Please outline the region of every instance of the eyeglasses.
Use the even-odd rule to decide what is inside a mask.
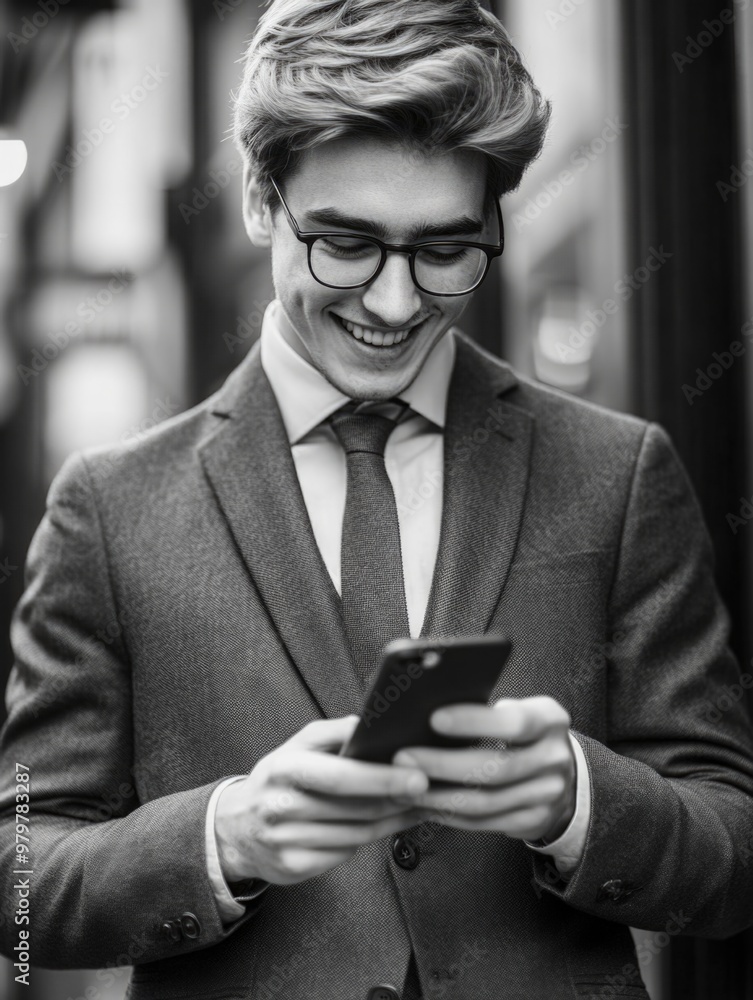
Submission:
[[[298,240],[307,245],[309,269],[315,280],[326,287],[341,289],[351,289],[365,286],[377,278],[384,266],[388,252],[408,254],[412,279],[418,289],[433,296],[460,296],[468,294],[480,286],[487,274],[494,258],[501,256],[504,250],[504,225],[499,203],[495,200],[500,232],[499,246],[459,240],[422,242],[414,244],[389,244],[371,236],[339,232],[302,232],[289,209],[277,183],[272,180],[289,224]]]

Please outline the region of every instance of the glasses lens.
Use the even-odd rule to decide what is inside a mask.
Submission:
[[[487,255],[482,249],[462,246],[457,244],[448,244],[428,247],[417,252],[415,263],[416,280],[428,293],[441,294],[458,294],[473,290],[484,276],[487,266]]]
[[[326,283],[343,287],[356,286],[369,280],[377,271],[381,258],[380,247],[364,238],[358,237],[330,237],[317,239],[312,245],[310,260],[312,270],[317,279]]]

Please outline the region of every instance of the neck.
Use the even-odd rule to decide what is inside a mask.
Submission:
[[[290,320],[283,306],[280,310],[280,331],[283,337],[290,347],[305,360],[313,366],[313,360],[307,348],[303,339],[295,327]]]

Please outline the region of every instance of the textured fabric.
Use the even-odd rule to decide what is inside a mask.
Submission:
[[[362,686],[366,689],[378,667],[384,646],[393,639],[409,637],[409,629],[403,575],[398,516],[394,495],[384,462],[385,446],[397,422],[375,412],[355,412],[350,408],[345,408],[331,418],[333,429],[347,456],[347,492],[342,534],[341,559],[341,598],[343,619]]]
[[[266,888],[238,923],[223,927],[205,865],[204,838],[207,804],[219,781],[242,773],[312,720],[358,712],[362,698],[331,579],[316,547],[280,413],[255,348],[216,396],[136,442],[73,457],[57,477],[28,558],[28,587],[16,614],[12,636],[16,659],[7,690],[9,716],[0,743],[0,944],[8,956],[17,942],[13,920],[15,761],[31,767],[34,870],[32,933],[38,966],[101,968],[135,962],[129,999],[308,997],[312,1000],[363,1000],[378,983],[404,984],[412,948],[425,994],[451,1000],[560,1000],[605,995],[624,979],[624,995],[646,1000],[629,928],[725,938],[752,923],[753,739],[743,702],[729,697],[741,674],[727,646],[729,621],[715,586],[711,546],[687,476],[661,427],[583,403],[525,379],[460,336],[447,409],[442,536],[424,635],[508,633],[514,645],[492,697],[552,696],[569,711],[591,775],[592,813],[583,859],[567,883],[551,861],[508,837],[425,823],[411,829],[421,860],[412,871],[397,866],[388,837],[358,851],[349,862],[304,883]],[[185,912],[196,915],[201,934],[175,941],[159,929]]]

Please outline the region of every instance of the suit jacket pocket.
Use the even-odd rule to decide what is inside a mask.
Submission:
[[[610,550],[598,549],[551,553],[532,551],[528,548],[524,553],[520,553],[513,562],[510,573],[510,579],[530,579],[535,582],[543,578],[556,580],[558,584],[564,585],[589,578],[600,579],[611,573],[613,554]]]

